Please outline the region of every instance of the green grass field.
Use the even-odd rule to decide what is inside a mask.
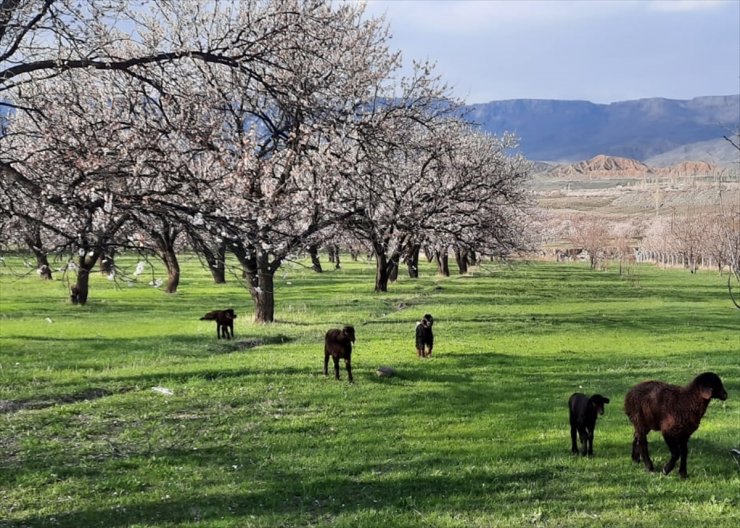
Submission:
[[[253,325],[248,292],[234,280],[215,286],[195,258],[185,259],[180,292],[170,296],[143,284],[116,284],[96,275],[87,306],[70,306],[62,279],[44,283],[26,272],[18,259],[7,257],[0,268],[0,527],[275,527],[279,526],[388,527],[608,526],[733,527],[740,525],[740,467],[728,450],[740,446],[740,315],[728,300],[724,280],[708,270],[696,275],[639,266],[629,280],[610,272],[592,272],[583,265],[544,263],[478,267],[471,275],[439,278],[426,263],[418,281],[402,277],[389,294],[373,294],[373,264],[345,262],[344,269],[317,274],[295,264],[276,278],[276,324]],[[631,427],[621,407],[625,392],[639,380],[660,379],[681,385],[708,369],[721,375],[730,396],[726,402],[714,401],[689,444],[688,480],[648,473],[630,461]],[[571,456],[566,400],[574,391],[605,394],[613,400],[597,424],[594,458]],[[323,377],[323,335],[327,328],[355,324],[354,384]],[[435,351],[432,359],[417,360],[413,340],[415,322],[427,311],[435,316]],[[197,320],[206,311],[232,306],[238,313],[233,341],[216,341],[214,323]],[[666,462],[669,452],[657,432],[648,437],[656,467]],[[378,378],[374,372],[380,364],[396,368],[395,378]],[[158,393],[153,387],[167,387],[173,395]]]

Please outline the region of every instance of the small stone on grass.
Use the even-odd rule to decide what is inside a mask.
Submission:
[[[380,377],[390,377],[394,376],[396,372],[394,371],[396,370],[391,367],[385,366],[379,366],[376,371],[376,375]]]

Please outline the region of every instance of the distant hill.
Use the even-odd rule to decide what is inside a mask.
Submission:
[[[721,164],[736,164],[740,163],[740,151],[723,138],[687,144],[649,158],[645,161],[648,165],[662,167],[673,165],[686,160],[704,160]]]
[[[690,100],[677,100],[654,98],[603,104],[580,101],[522,99],[499,101],[466,106],[467,118],[485,130],[497,134],[512,132],[520,138],[522,151],[529,159],[542,161],[571,162],[592,158],[600,154],[646,161],[668,153],[673,153],[661,163],[672,164],[688,160],[724,162],[728,159],[714,159],[713,152],[724,157],[733,155],[729,150],[702,149],[701,143],[718,140],[740,127],[740,95],[698,97]]]
[[[649,166],[637,160],[626,158],[601,155],[597,155],[592,159],[571,164],[557,166],[550,171],[551,175],[559,177],[574,176],[582,175],[592,177],[596,176],[607,177],[615,177],[632,176],[650,173],[652,170]]]
[[[551,165],[546,166],[539,172],[553,178],[570,179],[609,179],[638,178],[648,175],[664,176],[684,178],[689,177],[710,177],[719,173],[723,173],[728,170],[716,164],[704,161],[683,161],[664,166],[649,165],[637,160],[627,158],[598,155],[591,159],[571,164]],[[544,167],[540,164],[540,170]]]

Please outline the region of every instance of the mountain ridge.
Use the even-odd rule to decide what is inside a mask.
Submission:
[[[513,133],[520,138],[520,149],[527,158],[540,161],[569,162],[590,159],[600,154],[644,161],[674,151],[674,161],[686,161],[680,154],[682,148],[692,144],[719,139],[740,128],[740,94],[734,95],[702,96],[686,100],[662,98],[647,98],[602,104],[579,100],[530,99],[512,99],[467,105],[464,109],[467,119],[486,131],[494,134]],[[700,161],[715,161],[715,159],[705,159]]]

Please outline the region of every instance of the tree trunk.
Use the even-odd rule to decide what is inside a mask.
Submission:
[[[459,274],[466,274],[468,271],[468,253],[466,249],[462,248],[455,247],[454,251],[455,255],[456,262],[458,266],[459,270]]]
[[[419,257],[421,249],[421,245],[415,244],[410,247],[407,256],[406,261],[410,278],[419,278]]]
[[[225,270],[224,266],[220,266],[216,268],[211,268],[211,272],[213,280],[214,280],[214,284],[222,284],[226,283]]]
[[[382,252],[379,252],[375,254],[376,260],[376,269],[375,292],[387,292],[388,290],[389,275],[388,262],[386,255]]]
[[[76,304],[85,305],[87,301],[89,292],[89,279],[91,270],[93,269],[100,256],[101,252],[95,251],[90,255],[86,254],[79,257],[76,283],[71,289],[70,295],[71,303]]]
[[[272,323],[274,320],[274,304],[273,277],[272,273],[259,274],[260,291],[252,293],[253,300],[255,305],[255,310],[254,321],[261,323]]]
[[[255,306],[254,321],[261,323],[272,323],[274,319],[274,272],[270,266],[267,255],[260,255],[256,260],[257,267],[256,272],[256,282],[254,276],[250,274],[252,284],[256,283],[256,287],[252,285],[250,292]]]
[[[340,251],[338,245],[329,245],[329,261],[335,264],[334,269],[341,269],[340,255]]]
[[[89,270],[82,269],[78,269],[76,283],[71,287],[70,298],[72,304],[76,305],[78,304],[85,305],[87,301],[89,290]]]
[[[214,256],[215,258],[210,262],[206,256],[207,262],[215,284],[222,284],[226,283],[225,262],[225,258],[226,248],[225,243],[221,242],[219,245]]]
[[[226,243],[222,240],[215,243],[206,241],[199,232],[189,230],[188,232],[192,246],[196,253],[203,256],[215,283],[222,284],[226,282],[225,264],[226,248]]]
[[[435,259],[437,263],[438,273],[439,274],[447,277],[450,276],[448,256],[447,250],[445,247],[444,251],[436,250],[435,253]]]
[[[277,261],[271,265],[269,261],[269,255],[263,253],[257,254],[253,247],[244,247],[240,242],[229,246],[231,250],[242,265],[244,277],[248,282],[250,294],[255,308],[254,321],[260,323],[270,323],[274,321],[274,274],[281,262]]]
[[[52,274],[47,255],[42,248],[42,243],[40,234],[40,230],[36,229],[31,233],[29,233],[24,236],[24,240],[36,258],[37,268],[39,276],[42,280],[52,280]]]
[[[165,290],[166,293],[175,293],[178,287],[180,278],[180,268],[176,253],[172,247],[164,253],[163,258],[168,274],[168,281]]]
[[[46,255],[41,256],[43,257],[37,259],[38,270],[39,276],[42,280],[52,280],[52,273],[51,268],[48,263],[48,259]]]
[[[424,248],[424,252],[427,259],[427,262],[431,263],[435,258],[435,251],[429,245],[425,245]]]
[[[155,241],[157,255],[162,261],[166,268],[168,276],[168,281],[164,291],[169,294],[176,293],[179,284],[180,276],[180,268],[176,252],[176,241],[182,229],[172,227],[168,221],[163,220],[159,229],[152,229],[149,233]]]
[[[205,259],[215,284],[222,284],[226,283],[226,271],[225,267],[226,249],[226,245],[224,241],[221,241],[213,248],[207,246],[203,247],[200,247],[200,251]]]
[[[318,248],[314,243],[308,247],[308,251],[310,255],[313,270],[318,273],[322,273],[323,271],[319,258],[318,252]]]
[[[400,263],[400,255],[396,254],[389,259],[388,264],[388,271],[389,281],[395,283],[398,278]]]

